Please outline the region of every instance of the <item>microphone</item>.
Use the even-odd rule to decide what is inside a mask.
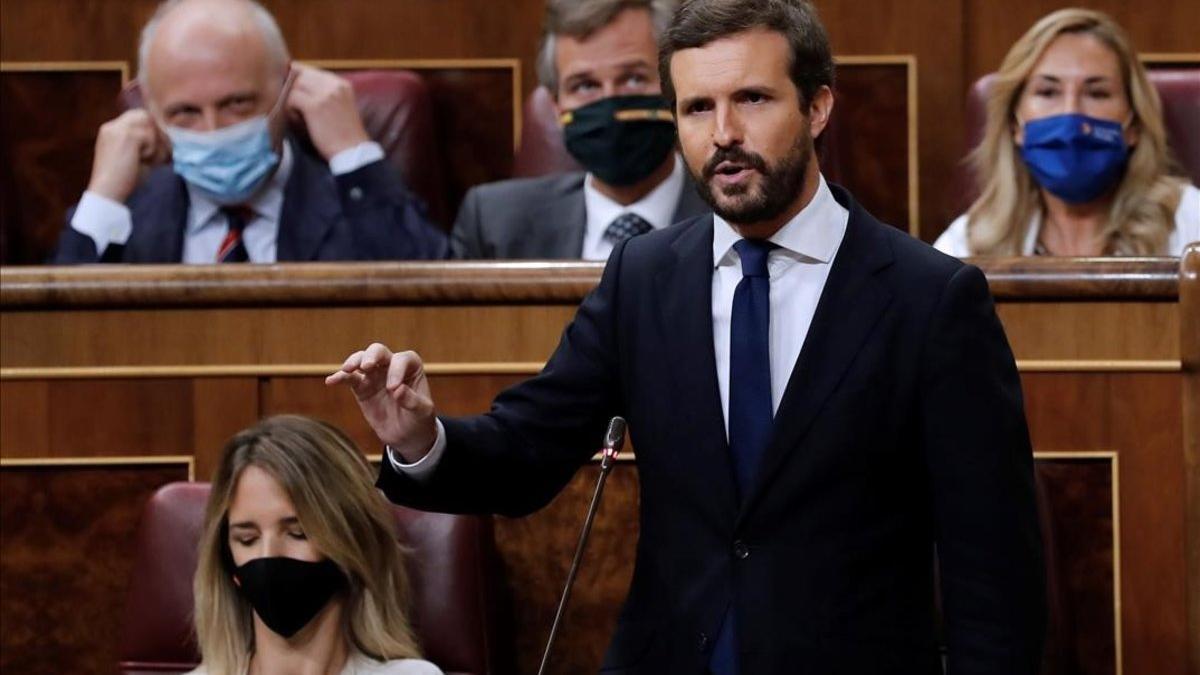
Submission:
[[[586,546],[595,515],[599,505],[607,478],[617,457],[624,445],[627,425],[625,420],[618,416],[611,419],[604,437],[601,455],[600,472],[591,503],[587,513],[562,595],[559,602],[545,650],[538,671],[538,675],[544,675],[561,622]]]

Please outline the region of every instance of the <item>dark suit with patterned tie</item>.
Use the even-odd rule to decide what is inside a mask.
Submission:
[[[604,673],[700,675],[709,671],[727,614],[736,617],[738,658],[742,675],[932,675],[942,672],[934,607],[935,548],[945,620],[943,630],[950,673],[1034,674],[1040,659],[1044,622],[1043,570],[1033,488],[1031,451],[1017,370],[981,272],[873,219],[843,190],[831,185],[836,200],[850,212],[847,228],[770,431],[743,485],[723,424],[712,337],[713,218],[704,216],[618,244],[597,288],[585,299],[541,374],[500,394],[488,415],[442,419],[448,445],[431,475],[417,481],[384,461],[378,484],[393,501],[428,510],[527,514],[547,504],[593,454],[611,415],[628,418],[640,480],[640,533],[633,581],[605,660]],[[731,383],[731,440],[743,439],[733,426],[735,384]],[[750,401],[749,424],[762,408]]]
[[[452,257],[466,259],[581,259],[587,223],[584,192],[585,172],[574,172],[531,178],[514,179],[481,185],[471,189],[465,197],[451,234]],[[689,179],[684,181],[672,222],[679,222],[709,212],[709,207],[700,199]]]

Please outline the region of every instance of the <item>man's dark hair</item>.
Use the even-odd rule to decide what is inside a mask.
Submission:
[[[659,62],[660,75],[664,94],[674,107],[676,96],[670,73],[670,60],[678,50],[702,47],[712,42],[744,31],[762,28],[781,33],[787,40],[790,50],[790,76],[800,94],[801,103],[807,109],[820,86],[833,86],[834,65],[828,37],[814,7],[806,0],[686,0],[676,10],[673,20],[660,41]]]

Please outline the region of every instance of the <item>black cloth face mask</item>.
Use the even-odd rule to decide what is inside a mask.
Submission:
[[[669,105],[662,95],[628,95],[605,98],[562,114],[564,142],[569,153],[595,176],[606,183],[617,186],[631,185],[647,177],[662,164],[675,145],[675,128]]]
[[[345,586],[346,578],[333,561],[309,562],[286,557],[266,557],[252,560],[235,569],[234,578],[241,595],[247,599],[266,626],[285,638],[290,638],[308,624],[328,603],[334,594]]]

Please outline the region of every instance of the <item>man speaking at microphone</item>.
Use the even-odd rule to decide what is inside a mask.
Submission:
[[[875,220],[845,191],[822,178],[812,146],[832,115],[833,65],[827,36],[812,7],[801,0],[694,0],[680,6],[661,44],[660,65],[665,94],[674,103],[681,153],[714,214],[630,239],[614,249],[598,287],[584,300],[542,373],[500,394],[488,415],[438,419],[419,356],[375,344],[352,355],[327,382],[348,384],[389,453],[377,484],[394,500],[421,509],[526,515],[549,502],[593,453],[611,415],[628,418],[641,484],[641,533],[632,585],[605,659],[604,672],[660,674],[930,674],[944,671],[935,620],[934,568],[940,580],[946,667],[950,673],[1034,673],[1039,665],[1045,618],[1042,562],[1033,491],[1031,451],[1017,371],[982,274]]]

